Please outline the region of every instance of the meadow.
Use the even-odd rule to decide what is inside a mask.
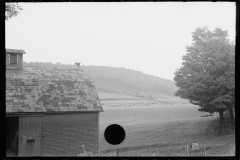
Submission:
[[[233,132],[219,136],[214,133],[218,130],[218,114],[213,114],[213,116],[203,117],[201,116],[208,114],[197,111],[198,106],[190,104],[186,101],[172,97],[166,97],[153,100],[131,98],[130,96],[125,97],[114,95],[106,95],[102,96],[100,95],[100,99],[106,99],[102,101],[104,112],[100,112],[100,147],[101,153],[116,153],[116,150],[119,149],[119,156],[186,156],[187,154],[184,149],[185,145],[189,143],[189,141],[199,141],[199,143],[206,145],[208,150],[207,153],[208,156],[225,155],[232,151],[235,145],[235,141]],[[119,145],[114,146],[107,143],[104,137],[104,129],[111,124],[119,124],[125,129],[126,135],[125,140]],[[202,153],[194,153],[195,157],[197,155],[202,155]]]

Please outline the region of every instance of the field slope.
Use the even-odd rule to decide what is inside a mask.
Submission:
[[[100,148],[102,153],[116,153],[116,149],[120,149],[119,156],[184,156],[188,155],[184,150],[184,146],[190,142],[188,141],[197,141],[207,146],[207,155],[209,156],[230,155],[234,153],[235,139],[234,131],[230,130],[223,135],[220,136],[217,134],[219,130],[219,121],[217,113],[212,116],[206,117],[202,117],[205,113],[197,111],[198,106],[196,106],[189,104],[184,101],[172,101],[170,102],[164,101],[164,98],[153,101],[149,101],[141,99],[124,99],[124,97],[118,97],[115,95],[115,100],[108,100],[107,95],[100,97],[106,100],[101,102],[103,105],[104,112],[100,114]],[[104,135],[104,131],[109,124],[119,124],[125,129],[126,137],[122,144],[115,146],[108,144],[105,140]],[[204,154],[200,153],[192,153],[196,156],[200,156]]]

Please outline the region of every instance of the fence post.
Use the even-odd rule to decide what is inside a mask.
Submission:
[[[191,155],[190,154],[189,151],[190,153],[189,149],[190,151],[189,145],[186,145],[185,148],[186,153],[187,151],[187,156]]]
[[[119,149],[117,149],[117,156],[118,158]]]

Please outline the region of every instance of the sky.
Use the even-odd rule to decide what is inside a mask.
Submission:
[[[79,61],[82,65],[121,67],[138,71],[155,76],[170,80],[173,80],[175,71],[181,67],[182,62],[182,56],[186,54],[186,45],[191,45],[192,41],[192,33],[196,28],[206,26],[212,31],[218,27],[228,31],[230,41],[235,40],[236,7],[234,2],[114,2],[110,3],[84,2],[68,2],[66,3],[18,3],[24,9],[16,16],[5,22],[5,40],[6,48],[11,49],[21,49],[25,50],[24,61],[29,62],[47,62],[67,64],[74,64]]]

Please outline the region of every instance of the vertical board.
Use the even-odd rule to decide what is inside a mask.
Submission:
[[[19,117],[19,136],[18,155],[21,156],[38,156],[40,155],[41,137],[41,117]]]
[[[22,54],[18,54],[18,65],[21,66],[22,66],[23,59],[23,55]]]
[[[98,153],[100,156],[100,145],[101,147],[100,142],[100,124],[99,122],[98,124],[98,132],[99,144],[98,148],[99,148]],[[100,114],[98,112],[98,121],[100,122]]]
[[[42,156],[76,156],[83,151],[81,145],[85,145],[85,149],[95,154],[99,152],[99,144],[98,125],[99,121],[98,120],[98,112],[94,113],[85,113],[63,114],[45,115],[42,119],[42,130],[41,153]]]
[[[6,53],[6,66],[9,66],[9,57],[10,55]]]

